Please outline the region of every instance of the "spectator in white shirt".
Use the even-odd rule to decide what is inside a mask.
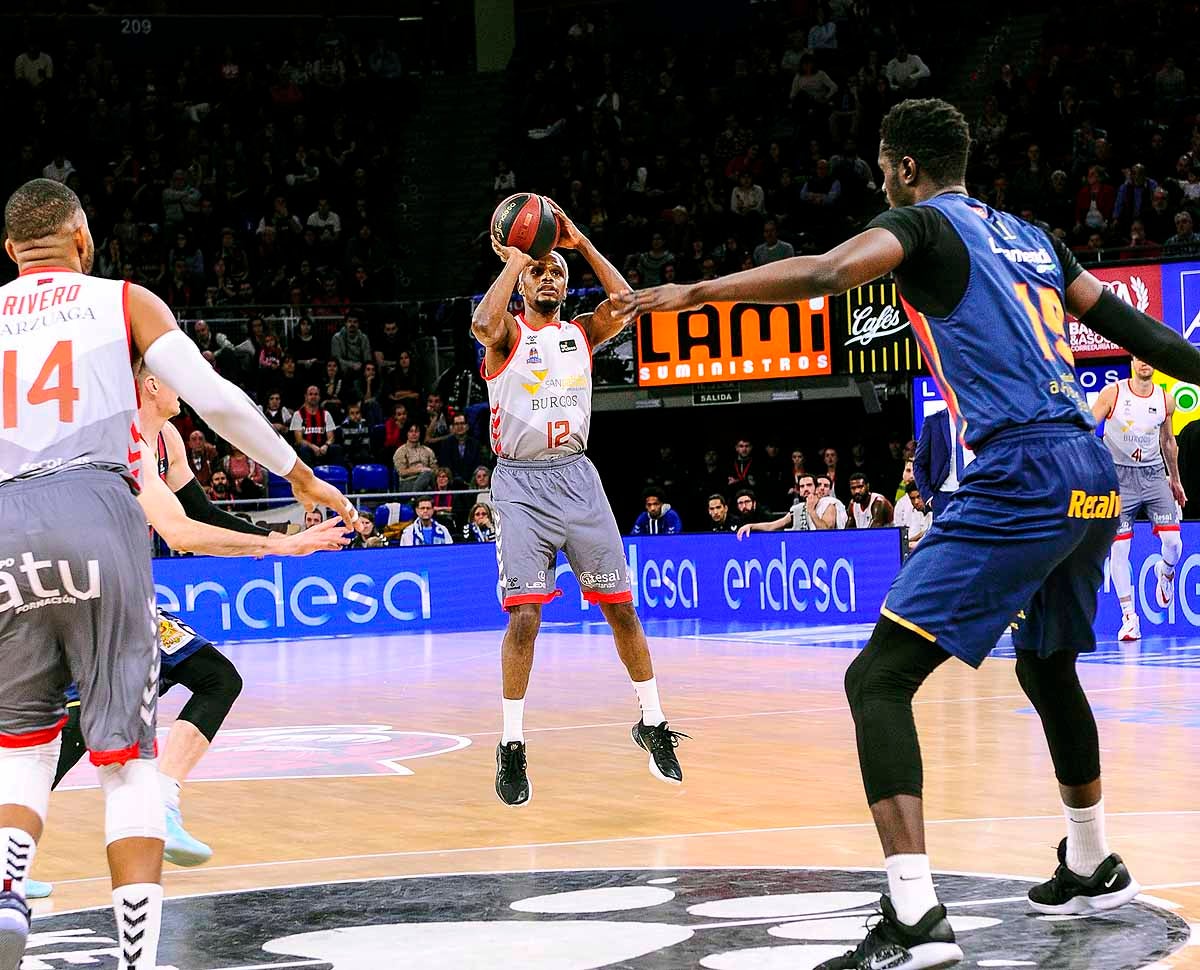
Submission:
[[[906,494],[896,502],[893,515],[893,525],[908,529],[908,548],[912,550],[932,525],[932,512],[924,501],[915,482],[909,482],[906,488]]]
[[[15,80],[37,90],[52,80],[54,75],[53,60],[46,52],[42,51],[39,44],[35,41],[31,40],[27,49],[16,57],[14,64],[14,72]]]
[[[840,88],[825,71],[818,69],[815,60],[810,54],[806,54],[801,60],[799,69],[793,79],[789,97],[793,105],[797,105],[797,99],[801,99],[801,104],[806,99],[819,105],[827,105]]]
[[[822,475],[816,479],[816,492],[817,496],[816,515],[813,520],[814,528],[819,530],[838,529],[846,528],[848,517],[845,505],[834,495],[832,482],[828,476]]]
[[[65,159],[63,152],[58,152],[53,160],[43,168],[42,173],[44,178],[56,181],[64,184],[70,175],[76,171],[72,162]]]
[[[931,71],[918,55],[910,53],[902,43],[897,48],[896,56],[887,63],[884,72],[893,91],[913,92],[920,83],[931,76]]]
[[[308,216],[307,226],[315,229],[321,242],[326,244],[336,242],[340,237],[342,227],[339,215],[331,209],[328,198],[318,198],[318,208]]]

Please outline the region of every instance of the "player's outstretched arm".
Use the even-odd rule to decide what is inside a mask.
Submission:
[[[486,347],[496,349],[507,348],[517,328],[516,319],[508,312],[508,306],[518,282],[521,272],[533,262],[530,256],[515,247],[502,246],[492,237],[492,247],[504,264],[503,270],[487,291],[472,315],[472,332],[476,339]]]
[[[777,519],[769,522],[755,523],[746,523],[740,526],[736,534],[739,542],[753,532],[771,532],[780,531],[791,525],[793,515],[789,512]]]
[[[1114,405],[1117,392],[1117,383],[1110,383],[1104,387],[1093,403],[1091,410],[1095,421],[1099,422],[1107,419],[1111,413]]]
[[[156,457],[153,449],[142,443],[143,480],[139,500],[148,521],[173,550],[216,556],[306,555],[319,550],[336,550],[347,544],[346,528],[337,516],[294,536],[279,536],[238,532],[189,519],[178,499],[153,471]]]
[[[646,312],[686,309],[717,301],[789,302],[838,294],[871,281],[895,269],[904,261],[904,251],[898,238],[886,229],[873,228],[857,235],[822,255],[793,257],[715,279],[685,285],[669,284],[637,291],[627,291],[611,297],[618,315],[626,323]]]
[[[168,464],[166,485],[179,501],[189,519],[237,532],[265,536],[274,534],[220,508],[213,503],[195,478],[189,463],[181,434],[171,422],[167,422],[162,429]]]
[[[1066,289],[1067,308],[1090,328],[1166,374],[1189,383],[1200,384],[1200,351],[1172,329],[1126,303],[1104,288],[1098,279],[1085,270]]]
[[[310,469],[274,431],[261,412],[241,390],[223,378],[204,360],[195,344],[179,329],[170,308],[153,293],[143,287],[132,285],[128,289],[128,314],[133,345],[145,357],[148,367],[176,390],[218,434],[237,446],[258,463],[289,480],[296,498],[309,509],[322,505],[332,508],[348,522],[354,523],[358,517],[356,509],[337,489],[315,477]]]

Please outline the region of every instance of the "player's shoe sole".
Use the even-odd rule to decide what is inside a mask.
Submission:
[[[18,894],[3,891],[0,895],[0,970],[18,970],[23,959],[30,930],[30,920],[28,907]]]

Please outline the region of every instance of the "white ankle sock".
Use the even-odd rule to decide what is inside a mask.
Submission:
[[[648,726],[656,726],[666,721],[666,717],[662,709],[657,686],[656,679],[652,677],[648,681],[638,682],[632,682],[638,698],[642,714],[642,722]]]
[[[1086,808],[1072,808],[1064,805],[1064,811],[1067,821],[1067,866],[1072,872],[1084,877],[1091,876],[1098,867],[1110,853],[1106,838],[1103,798],[1096,805]]]
[[[25,898],[25,882],[31,869],[37,846],[33,836],[21,829],[14,827],[5,827],[0,829],[0,890],[9,890]]]
[[[117,940],[121,955],[118,970],[155,970],[162,915],[163,889],[159,884],[129,884],[113,890],[112,895],[117,928]]]
[[[158,776],[160,786],[165,806],[168,810],[172,809],[178,811],[180,806],[180,800],[181,786],[179,782],[173,778],[160,772]]]
[[[898,920],[907,926],[915,925],[938,901],[932,879],[929,860],[927,854],[898,854],[886,858],[885,862],[891,899]]]
[[[524,699],[513,699],[503,698],[502,702],[503,710],[503,726],[502,743],[508,743],[512,741],[524,742],[523,723]]]

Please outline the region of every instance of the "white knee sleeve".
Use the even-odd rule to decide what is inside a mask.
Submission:
[[[1179,562],[1182,552],[1182,541],[1180,532],[1175,530],[1162,530],[1158,534],[1160,540],[1163,560],[1172,568]]]
[[[44,824],[47,816],[49,797],[57,767],[61,745],[61,737],[56,737],[53,741],[39,745],[16,748],[0,748],[0,804],[9,804],[22,806],[36,813]]]
[[[1131,539],[1121,539],[1113,542],[1110,553],[1110,575],[1113,587],[1119,598],[1123,600],[1130,600],[1133,594],[1130,555]]]
[[[107,765],[98,769],[106,804],[106,844],[129,838],[145,838],[165,840],[165,810],[159,782],[156,760],[138,759],[119,765]]]

